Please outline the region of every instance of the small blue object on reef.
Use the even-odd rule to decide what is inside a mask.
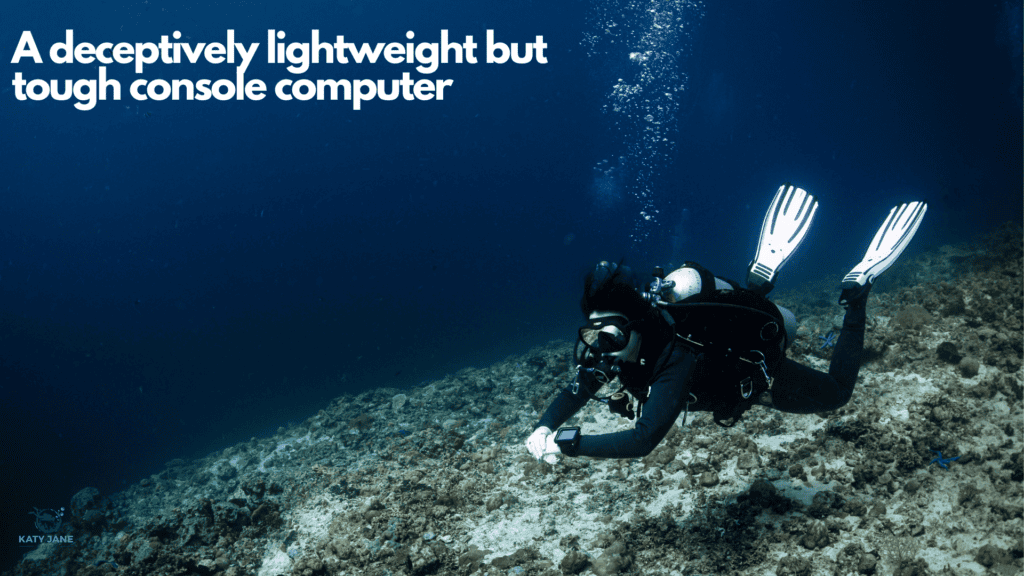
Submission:
[[[933,459],[929,464],[929,465],[937,462],[943,469],[948,469],[947,463],[957,460],[961,457],[960,456],[948,458],[943,458],[941,452],[934,450],[929,450],[936,454],[937,454],[937,458]]]
[[[818,350],[823,350],[827,348],[835,347],[835,341],[836,337],[833,331],[830,331],[827,335],[818,337],[824,342]]]

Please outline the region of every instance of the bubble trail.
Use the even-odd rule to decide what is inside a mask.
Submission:
[[[632,176],[625,189],[637,201],[639,209],[631,235],[634,244],[645,241],[658,221],[658,191],[663,187],[662,176],[676,154],[679,104],[689,78],[680,66],[691,50],[693,30],[705,14],[702,1],[686,0],[613,0],[594,3],[588,16],[588,26],[581,43],[599,73],[613,73],[607,80],[611,85],[603,108],[620,138],[622,147],[619,170]]]

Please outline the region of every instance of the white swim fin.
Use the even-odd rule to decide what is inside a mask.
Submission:
[[[766,295],[773,287],[779,270],[789,259],[805,237],[809,229],[818,205],[814,197],[802,189],[787,183],[780,187],[771,204],[764,220],[755,258],[748,266],[747,287]]]
[[[841,288],[845,289],[855,289],[873,283],[876,277],[889,268],[901,254],[914,236],[927,210],[927,204],[920,201],[893,207],[874,237],[862,261],[858,264],[844,277]]]

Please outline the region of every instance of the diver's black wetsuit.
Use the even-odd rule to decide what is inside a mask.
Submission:
[[[715,374],[715,371],[697,371],[697,357],[675,338],[667,325],[641,331],[644,341],[640,356],[646,356],[649,369],[634,368],[632,373],[624,367],[620,379],[624,382],[636,381],[649,383],[651,388],[640,417],[632,430],[600,435],[582,435],[577,449],[563,448],[564,455],[606,458],[629,458],[646,456],[660,443],[685,407],[691,391],[701,389],[701,374]],[[867,293],[849,303],[842,328],[836,344],[828,373],[823,373],[786,358],[777,369],[771,390],[772,406],[780,411],[794,413],[813,413],[839,408],[850,400],[858,374],[864,339]],[[536,425],[554,430],[578,411],[591,397],[583,384],[575,395],[570,384],[551,404]],[[690,405],[690,410],[698,411],[706,408],[699,403]]]

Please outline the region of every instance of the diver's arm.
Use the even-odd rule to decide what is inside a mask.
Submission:
[[[685,406],[685,402],[690,386],[689,382],[696,364],[696,355],[682,346],[674,346],[664,367],[655,374],[648,400],[643,407],[642,415],[632,430],[600,435],[583,435],[576,450],[562,453],[568,456],[585,456],[603,458],[631,458],[647,456],[662,441]]]
[[[563,389],[559,395],[554,399],[534,428],[546,427],[550,430],[555,430],[580,410],[593,395],[584,382],[584,378],[579,378],[580,386],[574,394],[573,389],[575,385],[571,383]]]

